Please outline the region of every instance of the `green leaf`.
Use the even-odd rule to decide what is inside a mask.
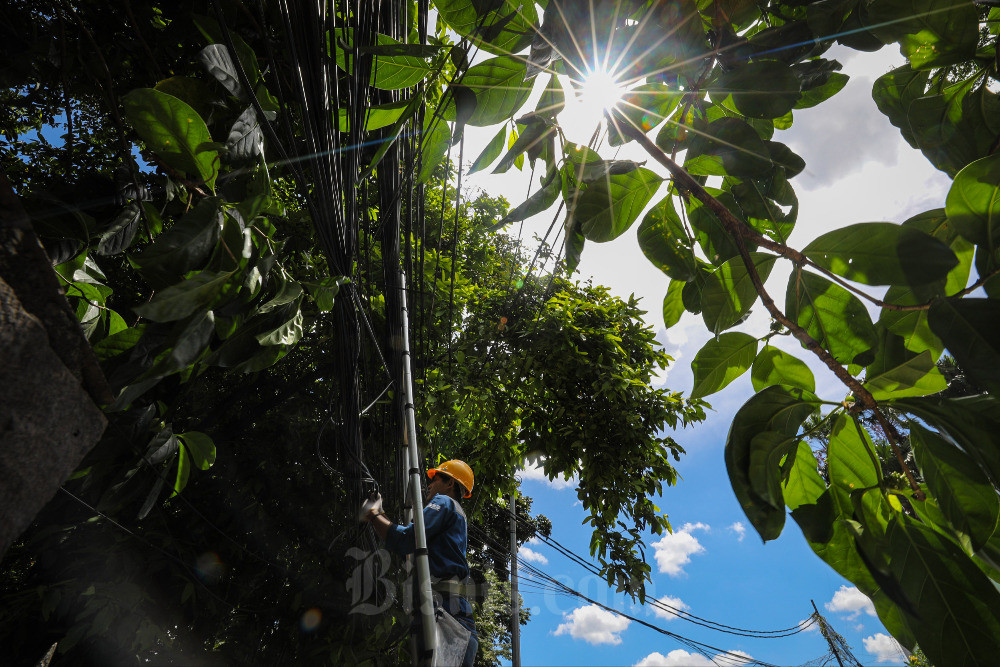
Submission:
[[[710,82],[708,88],[713,100],[719,104],[730,94],[737,110],[748,117],[766,119],[779,118],[794,108],[800,97],[800,81],[787,64],[775,61],[755,60],[736,68],[721,74],[715,82]]]
[[[760,391],[768,386],[781,385],[787,388],[799,388],[811,392],[815,392],[815,380],[811,371],[805,363],[775,347],[766,344],[754,360],[751,371],[751,380],[755,391]]]
[[[120,213],[102,235],[95,252],[101,255],[113,255],[127,250],[140,227],[141,215],[139,205],[131,201]]]
[[[811,392],[773,386],[759,392],[745,403],[735,415],[727,439],[725,451],[725,460],[732,487],[737,499],[751,523],[765,541],[775,539],[780,535],[785,521],[784,508],[777,508],[755,491],[750,481],[751,447],[753,438],[761,433],[774,432],[789,438],[795,438],[802,423],[815,409],[819,401]]]
[[[186,279],[159,292],[147,303],[134,307],[134,312],[144,318],[158,322],[169,322],[190,316],[197,310],[207,308],[221,295],[230,282],[234,272],[201,271]]]
[[[959,260],[959,264],[949,273],[946,279],[937,283],[916,288],[897,286],[890,287],[883,300],[888,303],[906,306],[926,303],[931,297],[957,293],[966,287],[970,273],[974,250],[974,246],[958,234],[945,215],[944,209],[935,209],[912,217],[902,224],[928,233],[949,246]],[[881,314],[878,322],[894,333],[903,337],[905,347],[914,352],[930,351],[935,361],[944,349],[943,342],[930,330],[927,309],[901,311],[885,308]]]
[[[749,314],[751,308],[758,298],[758,293],[752,282],[750,275],[741,257],[734,257],[721,265],[708,277],[702,291],[702,313],[706,326],[712,334],[717,334],[743,321]],[[755,252],[751,256],[761,282],[766,282],[777,256]]]
[[[94,351],[99,361],[104,362],[132,349],[138,342],[141,338],[145,330],[145,325],[139,325],[139,326],[126,329],[108,336],[93,346]]]
[[[986,473],[994,487],[1000,488],[1000,402],[987,394],[956,399],[946,399],[934,396],[898,399],[892,402],[893,407],[915,415],[949,437],[978,463]]]
[[[209,343],[215,330],[215,319],[213,311],[200,311],[191,316],[189,321],[179,323],[171,333],[169,350],[142,378],[161,377],[185,369],[197,360],[205,350]]]
[[[679,321],[685,310],[682,297],[682,291],[686,283],[672,279],[669,284],[667,292],[664,298],[663,307],[664,327],[668,329]]]
[[[714,212],[700,202],[693,199],[687,203],[688,219],[700,246],[708,259],[713,265],[718,266],[730,259],[739,255],[739,249],[726,229]],[[707,188],[708,192],[712,195],[729,210],[738,213],[740,209],[731,193]],[[755,247],[748,243],[748,248],[752,251]]]
[[[565,107],[565,95],[562,86],[554,74],[549,77],[549,80],[536,106],[536,113],[548,117],[553,118],[562,112]]]
[[[945,209],[949,222],[954,225],[958,233],[976,245],[985,246],[990,252],[1000,246],[1000,153],[974,161],[957,174],[947,196]]]
[[[426,183],[431,177],[438,166],[446,157],[449,143],[452,137],[447,123],[440,118],[434,123],[433,114],[426,113],[424,119],[424,134],[422,143],[421,166],[417,179],[417,183]]]
[[[190,432],[176,434],[178,439],[183,443],[194,466],[201,470],[208,470],[214,463],[216,459],[216,447],[211,437],[204,433],[196,431],[188,431]]]
[[[531,83],[525,81],[526,65],[521,57],[509,56],[503,56],[486,60],[470,68],[461,81],[461,85],[475,93],[477,103],[476,108],[468,121],[469,125],[486,127],[508,120],[524,105],[531,90]],[[450,100],[442,115],[447,120],[456,120],[456,106],[454,100]]]
[[[803,248],[802,253],[821,267],[850,280],[870,285],[922,285],[943,279],[958,263],[956,256],[945,243],[917,229],[892,223],[860,223],[847,226],[822,235]]]
[[[987,298],[950,298],[936,301],[931,307],[928,314],[930,327],[935,334],[939,336],[960,366],[977,383],[996,395],[1000,392],[1000,305],[996,300]]]
[[[942,391],[947,388],[947,381],[935,364],[935,359],[929,350],[925,351],[897,366],[883,371],[878,374],[867,377],[864,385],[876,400],[883,400],[915,396],[922,396]]]
[[[214,197],[202,200],[198,205],[157,238],[155,242],[137,255],[131,257],[131,261],[143,276],[156,288],[172,284],[181,276],[201,266],[210,254],[218,239],[224,223],[220,200]]]
[[[190,475],[191,461],[186,447],[181,447],[178,452],[177,467],[174,488],[171,497],[175,496],[180,493],[186,487]]]
[[[365,131],[371,131],[392,125],[402,116],[411,103],[411,99],[408,98],[376,106],[367,107],[363,114]],[[338,131],[343,132],[350,132],[350,117],[348,107],[339,107],[338,112]]]
[[[819,86],[803,91],[801,97],[795,105],[794,109],[802,109],[814,107],[832,97],[846,86],[849,79],[848,75],[837,72],[833,72],[824,84]]]
[[[555,135],[556,129],[543,122],[530,122],[523,130],[520,135],[511,135],[516,137],[515,141],[509,147],[507,152],[493,171],[493,173],[501,173],[507,171],[526,151],[530,156],[533,151],[539,150],[546,140]]]
[[[435,0],[434,4],[447,26],[463,37],[469,38],[475,45],[487,52],[494,54],[507,54],[520,52],[529,46],[538,23],[538,18],[534,3],[528,3],[517,0],[496,0],[495,2],[481,3],[477,0]],[[482,8],[477,13],[477,4]]]
[[[513,222],[525,220],[548,209],[557,199],[562,188],[562,175],[560,170],[553,169],[545,178],[540,188],[523,202],[512,210],[495,225],[490,227],[490,230],[502,227]]]
[[[741,332],[729,332],[707,342],[696,355],[691,365],[694,374],[693,387],[689,397],[699,398],[719,391],[750,368],[757,351],[757,338]]]
[[[869,5],[870,31],[887,43],[898,40],[901,54],[908,58],[912,67],[916,69],[928,69],[952,65],[972,58],[975,54],[979,37],[977,12],[973,3],[957,3],[943,5],[935,0],[880,0]]]
[[[169,167],[185,173],[192,180],[206,183],[213,191],[219,167],[219,158],[217,150],[204,148],[213,142],[204,120],[186,103],[175,97],[151,88],[139,88],[125,95],[122,100],[127,118],[148,147]]]
[[[966,453],[934,432],[914,423],[910,430],[910,438],[918,466],[933,496],[937,500],[944,515],[953,528],[969,537],[973,549],[977,551],[983,547],[995,533],[1000,515],[1000,499],[986,476],[974,461]]]
[[[983,84],[974,88],[977,78],[973,77],[944,88],[940,93],[924,95],[911,102],[907,110],[907,122],[913,133],[913,142],[936,167],[953,176],[970,163],[991,154],[1000,130],[1000,96],[992,92]]]
[[[295,344],[301,337],[303,333],[303,315],[300,309],[296,311],[292,318],[284,322],[276,328],[270,331],[266,331],[256,336],[257,340],[261,345],[268,346],[287,346]]]
[[[931,529],[902,514],[897,514],[890,521],[886,532],[889,562],[893,564],[891,574],[900,584],[903,607],[919,611],[920,617],[908,614],[907,619],[930,662],[934,664],[965,665],[983,664],[983,656],[996,656],[1000,650],[1000,594],[990,581],[959,547]]]
[[[642,168],[626,173],[610,176],[589,186],[579,198],[572,210],[572,217],[579,222],[581,231],[588,240],[603,242],[613,240],[625,232],[634,222],[658,189],[663,179],[650,170]]]
[[[868,312],[860,300],[845,289],[822,277],[802,270],[795,270],[790,278],[785,301],[788,316],[831,353],[836,360],[844,364],[852,363],[855,358],[871,350],[876,344],[876,333]]]
[[[647,212],[637,231],[638,244],[649,261],[674,280],[685,282],[693,279],[697,270],[697,261],[680,218],[673,206],[673,196],[669,195]]]
[[[410,88],[422,81],[431,72],[431,67],[423,58],[429,55],[433,55],[433,51],[428,52],[426,47],[414,44],[404,44],[384,34],[376,33],[375,44],[359,49],[363,52],[374,56],[371,67],[370,85],[375,88],[386,90],[396,90]],[[355,65],[353,61],[348,63],[345,52],[340,47],[338,42],[342,40],[349,45],[354,45],[354,34],[352,29],[335,29],[335,41],[337,66],[347,72],[349,63],[352,71]]]
[[[697,132],[688,143],[687,160],[702,155],[714,155],[720,158],[726,174],[743,178],[763,178],[772,167],[769,151],[755,129],[744,121],[736,118],[726,117],[711,122],[703,131]]]
[[[832,425],[828,449],[828,464],[831,485],[838,487],[847,493],[877,486],[881,475],[881,469],[869,434],[857,420],[844,414],[839,414]]]
[[[498,132],[474,162],[469,172],[470,175],[490,166],[503,151],[505,140],[507,136],[507,127],[502,125]]]
[[[910,126],[908,115],[911,103],[924,95],[929,76],[927,72],[917,71],[905,65],[880,76],[874,84],[872,94],[878,108],[901,133],[904,139],[915,148],[919,148],[913,131]]]
[[[349,280],[345,278],[327,277],[322,279],[319,283],[303,283],[310,295],[313,299],[318,310],[322,312],[330,311],[334,305],[335,298],[339,292],[340,287]]]

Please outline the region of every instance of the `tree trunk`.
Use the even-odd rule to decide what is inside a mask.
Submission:
[[[106,420],[98,405],[113,400],[97,361],[59,285],[55,272],[8,180],[0,170],[0,555],[22,533],[104,432]]]

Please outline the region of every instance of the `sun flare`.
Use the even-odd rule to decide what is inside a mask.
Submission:
[[[625,91],[624,87],[619,83],[613,74],[603,69],[598,69],[588,74],[583,80],[581,88],[581,102],[586,107],[601,113],[612,108],[621,98]]]

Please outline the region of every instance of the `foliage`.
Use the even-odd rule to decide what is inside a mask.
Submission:
[[[1000,581],[994,549],[1000,469],[997,459],[998,287],[1000,264],[994,197],[1000,185],[996,148],[997,96],[987,84],[996,75],[997,10],[965,3],[949,6],[888,0],[725,6],[718,3],[624,1],[590,4],[550,0],[544,7],[528,57],[528,75],[560,71],[578,84],[605,57],[621,82],[647,87],[608,115],[609,143],[637,142],[666,172],[670,182],[649,170],[562,142],[557,113],[527,115],[555,131],[556,143],[534,154],[561,183],[569,266],[574,267],[586,243],[608,241],[632,226],[653,194],[667,193],[644,218],[638,233],[644,253],[671,278],[663,313],[669,327],[685,311],[702,315],[714,338],[694,357],[694,396],[708,396],[749,370],[758,393],[736,413],[726,446],[727,467],[737,496],[762,539],[775,539],[783,528],[787,506],[816,553],[873,599],[882,622],[905,647],[919,643],[934,663],[987,662],[999,647],[1000,598],[990,580]],[[797,250],[785,244],[798,212],[791,180],[805,164],[774,136],[791,125],[798,110],[817,106],[842,88],[847,79],[824,53],[835,42],[863,51],[897,43],[907,63],[878,79],[873,92],[876,103],[909,143],[955,180],[943,206],[898,224],[848,224]],[[807,365],[767,343],[777,335],[791,335],[843,382],[849,397],[821,398]],[[822,405],[830,406],[829,480],[822,479],[804,438],[806,419]],[[966,377],[984,393],[961,399],[942,394],[948,382],[935,363],[946,348]],[[793,264],[783,306],[774,302],[763,284],[779,260]],[[773,323],[765,333],[732,332],[760,298]],[[906,483],[885,471],[869,430],[877,423]],[[498,76],[492,88],[477,79],[476,103],[494,106],[491,96],[520,94]],[[903,459],[902,440],[884,413],[891,411],[910,425],[915,462]],[[444,14],[477,8],[466,0],[438,0]],[[889,286],[881,299],[868,288]]]

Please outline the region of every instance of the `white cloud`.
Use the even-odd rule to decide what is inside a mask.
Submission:
[[[736,534],[738,542],[742,542],[745,536],[746,528],[744,524],[740,521],[736,521],[727,528]]]
[[[579,479],[575,476],[568,480],[558,476],[554,479],[550,480],[547,476],[540,463],[541,462],[527,462],[525,468],[517,471],[516,475],[523,481],[535,481],[540,482],[554,489],[559,490],[569,488],[575,488],[579,483]]]
[[[799,622],[798,626],[802,628],[804,632],[819,632],[819,623],[814,620],[814,617],[810,617]]]
[[[736,665],[740,664],[732,654],[746,657],[746,662],[753,662],[753,657],[742,651],[731,651],[726,654],[719,654],[710,659],[698,653],[693,653],[680,649],[675,649],[665,656],[657,652],[651,653],[633,666],[636,667],[715,667],[719,664]]]
[[[857,618],[863,611],[872,617],[877,615],[873,604],[870,599],[855,587],[849,587],[843,584],[838,591],[836,591],[832,599],[824,605],[828,611],[847,614],[847,618],[853,620]]]
[[[691,608],[678,597],[665,596],[657,600],[657,601],[670,607],[680,610],[685,611]],[[653,613],[658,617],[669,621],[678,617],[678,614],[658,606],[652,606]]]
[[[523,559],[529,562],[533,562],[545,565],[548,564],[548,559],[544,555],[533,550],[527,547],[522,546],[518,551],[518,556]]]
[[[653,543],[654,550],[659,572],[675,576],[683,574],[683,567],[690,562],[691,556],[705,552],[705,548],[700,543],[696,537],[691,534],[693,530],[710,530],[709,525],[700,523],[686,523],[681,528]]]
[[[603,644],[621,645],[622,640],[619,634],[629,626],[630,620],[606,610],[596,605],[590,605],[578,608],[563,616],[568,622],[559,625],[554,632],[556,636],[568,634],[575,639],[580,639],[594,645]]]
[[[905,651],[899,643],[891,637],[883,633],[878,633],[869,637],[863,638],[863,644],[866,651],[874,656],[878,663],[892,661],[907,657]]]

